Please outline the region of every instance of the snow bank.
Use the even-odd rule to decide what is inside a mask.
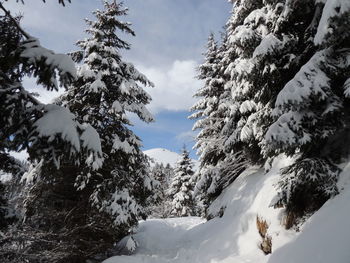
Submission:
[[[349,214],[350,182],[350,165],[342,172],[339,188],[344,189],[341,194],[330,200],[304,224],[299,233],[294,230],[287,230],[281,225],[283,209],[275,209],[268,206],[276,194],[274,185],[279,178],[279,170],[292,162],[286,158],[281,158],[275,161],[271,169],[267,174],[261,169],[254,167],[250,168],[223,192],[210,208],[211,213],[218,213],[222,207],[226,207],[224,215],[220,218],[215,218],[205,223],[199,218],[190,217],[167,219],[156,219],[141,222],[138,230],[134,237],[139,246],[133,256],[121,256],[108,259],[103,263],[136,263],[140,262],[149,263],[167,262],[186,263],[225,263],[242,262],[275,263],[327,263],[331,262],[344,263],[349,262],[350,252],[348,248],[350,241]],[[258,248],[262,240],[257,230],[256,221],[257,216],[265,220],[269,226],[267,232],[272,238],[272,254],[266,255]]]
[[[328,263],[332,262],[341,263],[345,263],[350,262],[350,251],[349,247],[350,241],[350,225],[349,221],[350,215],[350,164],[348,164],[341,175],[339,188],[343,189],[341,193],[330,200],[307,221],[298,237],[275,252],[267,263]]]

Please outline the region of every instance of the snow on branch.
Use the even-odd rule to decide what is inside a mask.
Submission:
[[[350,0],[322,0],[322,3],[326,2],[325,3],[320,21],[317,30],[314,40],[315,45],[322,45],[326,40],[328,36],[333,34],[336,29],[337,25],[334,25],[334,20],[337,18],[341,18],[344,14],[343,22],[345,26],[346,22],[348,15],[344,15],[346,14],[350,14]]]
[[[97,132],[90,124],[81,124],[75,120],[75,115],[71,113],[68,109],[52,104],[38,106],[46,113],[34,123],[34,130],[31,134],[37,134],[38,138],[45,138],[49,144],[57,138],[59,138],[70,145],[70,154],[73,155],[83,152],[87,152],[88,156],[86,159],[86,164],[96,170],[102,166],[103,159],[102,156],[102,151],[99,134]]]
[[[71,58],[64,54],[56,54],[52,51],[41,46],[39,40],[33,37],[31,37],[22,43],[20,48],[21,50],[20,57],[26,59],[25,63],[29,63],[35,67],[40,67],[44,69],[44,73],[47,73],[48,70],[51,76],[49,81],[44,81],[46,80],[44,74],[38,73],[40,71],[34,70],[34,76],[39,75],[39,82],[43,82],[47,86],[53,85],[53,88],[57,90],[58,86],[57,82],[55,78],[55,72],[58,72],[61,81],[61,85],[66,86],[73,80],[77,77],[75,65]]]

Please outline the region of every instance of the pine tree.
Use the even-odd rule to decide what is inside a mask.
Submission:
[[[222,128],[222,119],[218,111],[220,104],[220,96],[223,91],[223,81],[220,77],[219,72],[219,52],[213,34],[211,34],[208,40],[207,49],[205,56],[205,61],[199,68],[199,72],[198,79],[205,81],[204,87],[197,91],[194,96],[200,98],[198,102],[190,109],[193,111],[197,111],[188,118],[193,119],[198,119],[193,128],[194,130],[201,129],[201,130],[196,139],[197,141],[194,147],[198,149],[197,153],[200,155],[201,167],[210,164],[215,165],[222,154],[217,143],[216,137]]]
[[[227,55],[230,51],[228,34],[231,32],[228,27],[226,32],[222,36],[222,40],[219,48],[214,41],[213,36],[209,38],[207,53],[205,55],[205,61],[200,67],[200,73],[199,78],[205,80],[204,87],[197,92],[196,96],[203,97],[193,106],[192,110],[198,110],[189,118],[201,118],[194,124],[194,129],[202,129],[197,138],[197,142],[195,146],[200,154],[200,168],[197,174],[197,182],[195,192],[203,204],[206,210],[211,202],[246,168],[247,162],[242,153],[241,148],[237,149],[233,149],[231,143],[232,133],[236,119],[235,114],[236,106],[231,97],[231,88],[228,84],[231,76],[225,71],[231,62],[231,57]],[[205,215],[209,218],[213,215]]]
[[[152,178],[159,184],[154,189],[156,200],[157,202],[152,206],[148,208],[150,212],[150,216],[154,218],[165,218],[169,217],[170,213],[170,209],[171,201],[168,196],[167,192],[169,188],[171,180],[174,175],[174,170],[168,163],[164,168],[163,164],[156,163],[154,167],[152,167],[151,172]]]
[[[174,176],[171,183],[168,194],[172,201],[171,208],[171,215],[180,217],[185,216],[193,216],[195,211],[195,207],[193,195],[193,188],[194,186],[191,179],[193,177],[194,173],[192,169],[192,162],[189,157],[189,153],[184,147],[180,160],[176,164],[174,171]]]
[[[147,157],[140,151],[141,141],[129,128],[131,124],[127,116],[128,111],[134,113],[147,122],[154,121],[145,106],[152,98],[143,90],[142,85],[153,85],[144,75],[138,72],[132,64],[123,61],[120,52],[131,46],[118,37],[116,30],[134,35],[129,23],[119,21],[119,16],[126,15],[127,10],[119,3],[104,1],[104,10],[94,11],[96,21],[87,20],[89,37],[77,43],[81,50],[71,54],[77,62],[82,62],[78,69],[76,81],[69,87],[67,92],[56,102],[73,112],[79,122],[88,122],[98,133],[101,139],[101,149],[104,159],[101,169],[91,170],[84,162],[76,163],[68,160],[62,163],[58,170],[41,163],[35,169],[39,170],[39,177],[30,188],[27,203],[27,217],[31,225],[41,220],[47,225],[38,229],[46,233],[50,231],[56,234],[55,240],[62,240],[56,246],[56,252],[62,254],[61,259],[82,261],[93,258],[100,260],[107,256],[114,243],[127,235],[140,219],[146,219],[147,211],[146,207],[153,199],[153,180],[150,176]],[[56,214],[48,220],[48,214]],[[69,244],[72,249],[65,249]],[[65,222],[59,219],[65,217]],[[55,202],[47,202],[51,199]]]
[[[59,85],[67,87],[76,79],[76,70],[73,62],[69,56],[62,54],[57,54],[41,46],[39,40],[31,36],[20,27],[18,18],[14,18],[5,8],[0,2],[0,8],[4,13],[0,18],[0,79],[0,155],[5,156],[8,151],[28,150],[30,161],[44,163],[47,170],[53,173],[63,162],[74,160],[76,164],[85,163],[87,171],[98,169],[102,162],[102,153],[98,134],[90,125],[78,122],[73,114],[66,109],[52,104],[45,105],[35,98],[35,96],[26,90],[22,83],[23,77],[27,76],[36,78],[37,82],[49,90],[57,90]],[[1,259],[5,262],[17,261],[35,262],[45,258],[54,263],[60,256],[56,254],[54,261],[51,254],[39,253],[51,245],[51,251],[55,240],[59,244],[60,240],[55,234],[47,233],[43,234],[36,228],[44,226],[39,224],[40,220],[32,224],[21,221],[14,227],[14,231],[8,230],[2,238],[2,248]],[[45,178],[51,179],[46,181],[48,187],[56,180],[47,173]],[[46,217],[50,220],[56,215],[47,213]],[[47,199],[48,202],[54,202],[55,199]],[[41,203],[37,203],[41,210],[46,207],[40,207]]]
[[[334,34],[347,27],[349,19],[348,5],[346,1],[264,1],[242,0],[234,2],[234,11],[227,25],[227,39],[224,50],[221,54],[220,68],[224,68],[224,86],[220,104],[227,109],[220,139],[224,148],[224,159],[216,164],[206,178],[202,176],[199,182],[209,183],[216,190],[218,179],[230,183],[248,166],[252,164],[262,165],[265,161],[281,153],[299,157],[294,165],[285,169],[280,185],[280,198],[278,204],[287,206],[287,213],[299,211],[297,217],[308,211],[313,211],[337,191],[335,183],[339,171],[335,165],[340,158],[346,156],[346,150],[339,146],[339,138],[347,137],[347,125],[346,96],[348,73],[348,65],[346,61],[349,34]],[[337,147],[342,149],[336,152]]]
[[[204,63],[199,66],[199,72],[198,79],[204,80],[204,86],[196,92],[194,96],[199,98],[198,102],[192,106],[191,111],[197,111],[188,118],[197,120],[193,127],[193,130],[201,129],[196,138],[196,142],[195,147],[199,156],[200,167],[196,175],[198,181],[196,194],[203,203],[208,204],[220,191],[217,183],[219,175],[219,164],[225,157],[225,153],[222,144],[222,138],[221,133],[224,123],[225,105],[222,100],[224,92],[224,85],[223,70],[221,60],[226,41],[224,40],[219,48],[213,34],[208,37],[207,50],[204,56]]]
[[[0,7],[5,13],[0,19],[0,30],[2,37],[0,41],[0,108],[1,112],[0,119],[0,124],[2,128],[0,132],[0,152],[17,151],[27,149],[31,159],[38,159],[44,156],[58,165],[61,158],[69,157],[64,153],[69,152],[71,157],[85,161],[80,155],[84,151],[86,159],[90,154],[91,164],[98,165],[99,154],[98,149],[90,148],[86,136],[86,131],[93,135],[90,126],[78,123],[70,112],[63,108],[52,104],[44,105],[23,87],[22,80],[24,76],[31,76],[37,78],[37,82],[50,90],[58,90],[58,75],[61,86],[66,87],[76,78],[76,72],[73,61],[67,56],[62,54],[57,54],[41,46],[39,40],[31,36],[20,27],[18,18],[13,18],[0,2]],[[64,124],[65,128],[59,125],[56,123]]]
[[[304,12],[298,19],[309,23],[305,41],[309,47],[297,72],[290,79],[279,93],[276,100],[274,113],[276,117],[275,121],[270,127],[266,135],[266,142],[270,151],[281,152],[297,157],[295,163],[284,169],[279,186],[280,191],[275,206],[285,206],[291,218],[299,217],[307,213],[315,211],[329,198],[339,192],[336,185],[340,170],[337,165],[350,153],[346,146],[349,141],[349,115],[348,84],[350,65],[348,61],[350,44],[350,35],[345,28],[350,22],[350,5],[348,1],[319,1],[315,3],[309,3],[309,9],[305,8],[307,4],[292,3],[309,11],[309,16]],[[296,222],[289,222],[288,228]]]
[[[143,211],[146,198],[151,186],[151,180],[148,176],[147,159],[140,149],[141,141],[128,127],[131,123],[126,115],[127,112],[135,113],[140,119],[146,122],[150,122],[154,119],[145,107],[151,99],[139,84],[154,86],[144,75],[138,72],[132,64],[123,61],[120,54],[121,50],[130,48],[129,44],[119,38],[116,34],[117,30],[134,35],[129,23],[120,21],[117,17],[126,15],[127,9],[123,8],[121,4],[105,2],[103,11],[98,10],[94,12],[97,21],[86,21],[90,28],[86,31],[91,36],[87,39],[78,42],[78,46],[83,50],[79,53],[83,62],[78,71],[78,78],[76,82],[62,99],[63,103],[82,120],[87,121],[100,133],[105,160],[102,169],[95,175],[83,175],[78,178],[78,189],[84,189],[94,177],[95,183],[93,195],[93,202],[98,208],[114,215],[116,225],[126,224],[128,228],[136,223],[138,218],[145,216]]]
[[[348,52],[343,48],[347,48],[348,34],[344,34],[335,42],[332,30],[324,32],[325,28],[337,28],[340,20],[348,22],[348,6],[343,1],[322,3],[317,1],[236,1],[233,15],[229,22],[228,32],[229,38],[228,48],[225,56],[231,61],[226,70],[230,78],[225,87],[231,86],[232,98],[234,108],[223,130],[232,132],[226,143],[234,154],[242,153],[244,158],[255,164],[260,164],[282,152],[290,156],[297,156],[297,162],[284,170],[280,186],[280,197],[276,205],[287,206],[287,213],[293,213],[297,217],[316,209],[337,192],[335,183],[339,171],[335,164],[336,160],[346,155],[344,149],[337,153],[333,150],[338,137],[345,137],[347,126],[346,100],[342,93],[347,74],[348,65],[344,62]]]

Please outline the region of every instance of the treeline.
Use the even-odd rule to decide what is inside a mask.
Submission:
[[[200,167],[196,191],[207,208],[215,198],[249,166],[254,165],[269,167],[274,159],[281,154],[295,158],[294,163],[281,171],[281,177],[277,186],[278,194],[273,206],[286,208],[287,227],[294,226],[299,218],[316,210],[328,199],[338,193],[337,184],[338,176],[341,171],[339,164],[348,158],[349,153],[350,117],[349,111],[350,55],[350,1],[314,0],[297,1],[273,0],[238,0],[233,2],[232,13],[219,42],[211,34],[209,38],[204,63],[200,65],[198,78],[204,81],[204,86],[195,94],[199,101],[191,108],[194,112],[189,118],[197,119],[194,129],[200,129],[195,147],[200,155]]]

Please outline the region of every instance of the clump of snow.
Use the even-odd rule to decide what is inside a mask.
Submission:
[[[314,43],[317,45],[321,45],[325,39],[325,38],[328,34],[332,34],[334,30],[333,28],[334,26],[331,22],[332,18],[339,17],[345,13],[350,11],[350,1],[348,0],[323,0],[317,2],[321,2],[325,3],[325,5],[323,9],[322,14],[318,27],[317,32],[314,39]]]
[[[10,151],[9,154],[13,157],[19,160],[19,161],[26,162],[28,160],[29,156],[28,152],[25,150],[23,150],[18,152],[14,151]]]
[[[116,135],[113,141],[113,147],[112,152],[117,151],[115,150],[120,150],[124,152],[129,154],[130,153],[134,153],[135,151],[134,147],[131,146],[126,140],[122,141],[121,142],[120,138]]]
[[[28,184],[31,184],[36,178],[40,172],[41,169],[44,161],[43,162],[43,158],[38,164],[31,164],[31,165],[27,172],[24,173],[21,178],[21,182]]]
[[[258,56],[270,54],[279,46],[284,45],[282,44],[284,43],[274,36],[275,35],[271,33],[269,34],[263,38],[258,47],[257,46],[254,52],[253,55],[254,58]]]
[[[80,138],[81,138],[83,146],[84,147],[85,147],[101,154],[102,156],[102,151],[99,134],[97,132],[90,124],[83,123],[85,124],[80,125],[80,127],[83,131]]]
[[[278,95],[276,102],[276,106],[280,107],[291,102],[297,104],[305,103],[305,102],[312,94],[316,94],[322,99],[327,97],[325,90],[328,88],[330,79],[327,76],[325,72],[321,70],[320,66],[326,59],[327,54],[327,50],[321,50],[323,51],[316,52],[312,58],[303,66],[293,79],[288,82]]]
[[[250,112],[251,112],[256,109],[256,105],[254,101],[247,100],[243,102],[242,103],[239,110],[243,114]]]
[[[137,243],[135,241],[132,237],[129,237],[126,244],[126,249],[131,252],[131,253],[135,251],[137,247]]]
[[[23,43],[21,47],[23,50],[21,53],[21,57],[28,59],[30,63],[34,64],[38,61],[42,60],[49,66],[53,69],[57,69],[61,77],[66,78],[63,76],[68,75],[76,79],[76,68],[74,63],[71,58],[67,55],[63,54],[56,54],[52,51],[41,46],[40,41],[37,39],[32,37]],[[58,88],[56,81],[55,83],[56,88]]]
[[[101,144],[100,137],[96,130],[89,124],[84,123],[80,125],[80,127],[83,131],[80,137],[81,141],[83,147],[89,151],[90,151],[90,154],[86,161],[86,163],[90,166],[95,170],[100,169],[98,168],[102,167],[103,161],[103,156]]]
[[[97,93],[101,92],[101,90],[106,90],[106,86],[104,82],[99,78],[98,78],[92,83],[91,84],[89,87],[90,92]]]
[[[66,108],[53,104],[41,105],[46,113],[34,123],[35,128],[35,132],[37,132],[39,137],[47,137],[48,142],[53,141],[58,135],[64,141],[68,142],[71,146],[71,153],[79,153],[84,148],[89,154],[86,160],[86,163],[96,170],[102,166],[103,161],[101,144],[99,135],[95,129],[89,124],[81,124],[75,120],[75,115]]]
[[[53,104],[49,104],[44,106],[44,110],[47,112],[43,116],[35,122],[34,126],[36,126],[36,130],[40,137],[49,137],[48,142],[53,140],[57,134],[60,134],[62,139],[69,142],[74,147],[77,152],[80,148],[80,144],[79,135],[77,129],[77,124],[75,121],[75,116],[67,109]]]
[[[1,170],[0,171],[0,182],[5,183],[5,182],[9,182],[12,178],[12,174],[4,172]]]

